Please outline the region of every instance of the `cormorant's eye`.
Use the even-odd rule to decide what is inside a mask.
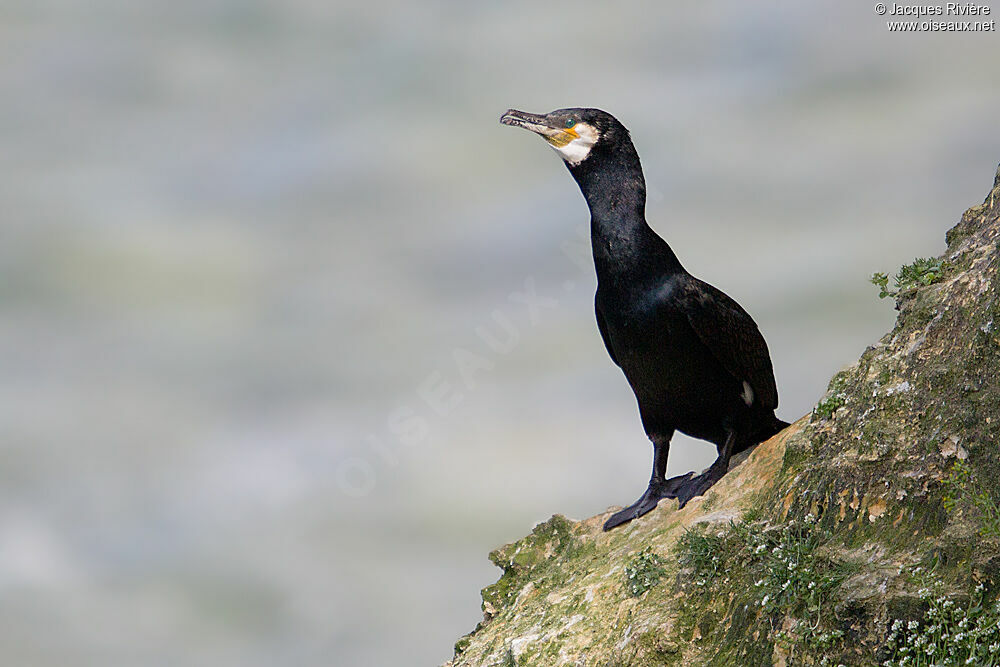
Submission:
[[[564,126],[567,128],[571,128],[576,125],[576,121],[572,118],[570,118],[565,121]]]

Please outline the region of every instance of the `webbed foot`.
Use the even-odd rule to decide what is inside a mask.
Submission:
[[[694,473],[690,472],[685,474],[659,482],[651,482],[645,493],[635,503],[612,515],[602,526],[605,531],[644,515],[654,509],[661,499],[678,497],[679,489],[683,488]]]
[[[713,465],[704,473],[694,477],[687,483],[683,487],[678,490],[676,496],[679,502],[678,509],[682,509],[692,498],[702,495],[718,481],[722,478],[727,471],[720,466]]]

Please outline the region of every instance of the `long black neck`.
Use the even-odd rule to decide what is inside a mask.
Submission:
[[[595,264],[599,278],[656,267],[660,272],[684,271],[681,264],[667,243],[650,228],[645,219],[646,187],[639,158],[630,139],[617,143],[609,149],[596,144],[589,157],[577,165],[568,167],[586,200],[591,212],[591,238]]]

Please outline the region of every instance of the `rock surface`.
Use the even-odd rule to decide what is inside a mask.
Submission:
[[[504,574],[483,592],[483,622],[456,643],[452,665],[674,665],[902,664],[910,643],[931,655],[931,643],[946,656],[988,656],[993,636],[986,627],[974,637],[937,630],[934,639],[919,639],[918,632],[934,630],[935,609],[966,609],[953,623],[964,629],[981,621],[1000,591],[1000,451],[1000,170],[984,204],[970,208],[947,234],[948,249],[941,257],[904,267],[897,277],[897,325],[851,367],[837,374],[814,411],[740,459],[711,491],[681,510],[669,500],[647,515],[607,534],[600,529],[607,513],[578,522],[557,515],[535,527],[530,535],[489,555]]]

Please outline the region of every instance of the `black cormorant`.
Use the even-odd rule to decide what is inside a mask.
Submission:
[[[597,108],[568,108],[541,115],[510,109],[501,118],[501,123],[530,130],[540,135],[559,153],[582,192],[590,209],[592,250],[598,281],[595,303],[598,328],[611,359],[622,369],[636,396],[643,426],[654,447],[652,475],[647,490],[637,502],[611,516],[603,526],[607,530],[650,512],[662,498],[678,498],[681,508],[693,497],[701,495],[727,472],[731,455],[767,439],[788,425],[773,414],[779,399],[766,343],[752,317],[727,294],[687,273],[668,244],[650,228],[645,219],[646,188],[639,158],[627,130],[616,118]],[[718,458],[704,474],[693,476],[692,472],[667,480],[665,474],[670,440],[675,430],[717,444]]]

